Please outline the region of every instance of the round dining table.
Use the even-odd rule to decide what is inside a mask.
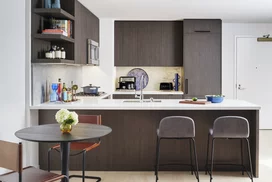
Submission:
[[[61,171],[62,175],[66,175],[69,179],[69,165],[70,147],[70,143],[80,141],[100,138],[111,133],[112,129],[109,127],[101,125],[81,123],[79,123],[75,126],[73,126],[71,133],[65,133],[63,134],[60,130],[59,124],[50,124],[34,126],[22,129],[16,132],[14,135],[20,139],[33,142],[60,143],[61,149]],[[61,182],[65,182],[64,178]]]

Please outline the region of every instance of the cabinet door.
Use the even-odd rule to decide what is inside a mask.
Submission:
[[[138,54],[137,65],[134,66],[159,66],[162,62],[161,52],[162,48],[162,26],[161,22],[157,21],[151,22],[146,21],[148,22],[136,22],[138,29],[137,36],[138,38],[137,45]]]
[[[90,11],[90,16],[92,24],[92,26],[90,30],[91,30],[92,34],[91,38],[93,38],[91,39],[99,43],[99,21],[98,17],[97,17],[92,13]]]
[[[115,66],[139,66],[138,61],[137,38],[137,30],[138,28],[136,23],[132,22],[124,22],[123,25],[122,30],[123,28],[123,35],[121,35],[118,39],[119,42],[120,40],[120,44],[124,44],[122,46],[122,50],[120,50],[120,52],[121,56],[119,58],[121,59],[117,59],[115,63]]]
[[[88,9],[82,5],[82,12],[81,23],[82,21],[81,28],[81,51],[80,49],[81,55],[81,62],[82,64],[86,64],[87,62],[87,57],[88,51],[87,46],[88,48],[87,43],[87,39],[89,38],[88,35]]]
[[[81,38],[82,40],[81,35],[82,37],[81,30],[81,15],[82,5],[77,1],[75,1],[75,19],[74,23],[75,21],[74,27],[75,49],[75,63],[77,64],[81,64]]]
[[[164,21],[166,22],[162,22],[162,43],[161,58],[157,65],[160,66],[182,66],[183,64],[183,38],[182,40],[183,34],[183,23],[180,21]]]
[[[124,22],[122,22],[116,21],[114,25],[115,26],[114,29],[115,33],[114,34],[114,65],[117,66],[125,66],[125,62],[123,60],[123,43],[124,27]]]
[[[203,99],[205,95],[212,94],[221,94],[221,34],[201,33],[195,33],[193,34],[185,34],[184,37],[184,74],[185,82],[184,88],[185,96],[190,97],[195,96]]]

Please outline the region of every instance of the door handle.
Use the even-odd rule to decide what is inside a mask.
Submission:
[[[240,90],[245,90],[247,88],[243,88],[240,83],[238,86],[239,91]]]

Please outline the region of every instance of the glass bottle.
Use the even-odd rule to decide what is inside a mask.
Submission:
[[[63,47],[61,49],[61,59],[66,59],[66,53]]]
[[[44,8],[51,8],[52,4],[51,5],[51,0],[44,0]]]
[[[55,53],[55,58],[57,59],[61,59],[61,51],[59,47],[57,47]]]
[[[58,81],[58,92],[57,93],[58,97],[58,101],[61,101],[62,99],[62,87],[61,78],[59,78]]]
[[[63,83],[62,93],[63,97],[62,98],[64,99],[61,99],[65,102],[67,102],[68,98],[67,97],[67,89],[65,83]]]

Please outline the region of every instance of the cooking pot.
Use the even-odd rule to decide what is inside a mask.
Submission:
[[[83,92],[86,94],[98,94],[98,88],[99,88],[101,87],[94,86],[93,87],[91,83],[89,86],[85,86],[81,88],[83,88]]]

